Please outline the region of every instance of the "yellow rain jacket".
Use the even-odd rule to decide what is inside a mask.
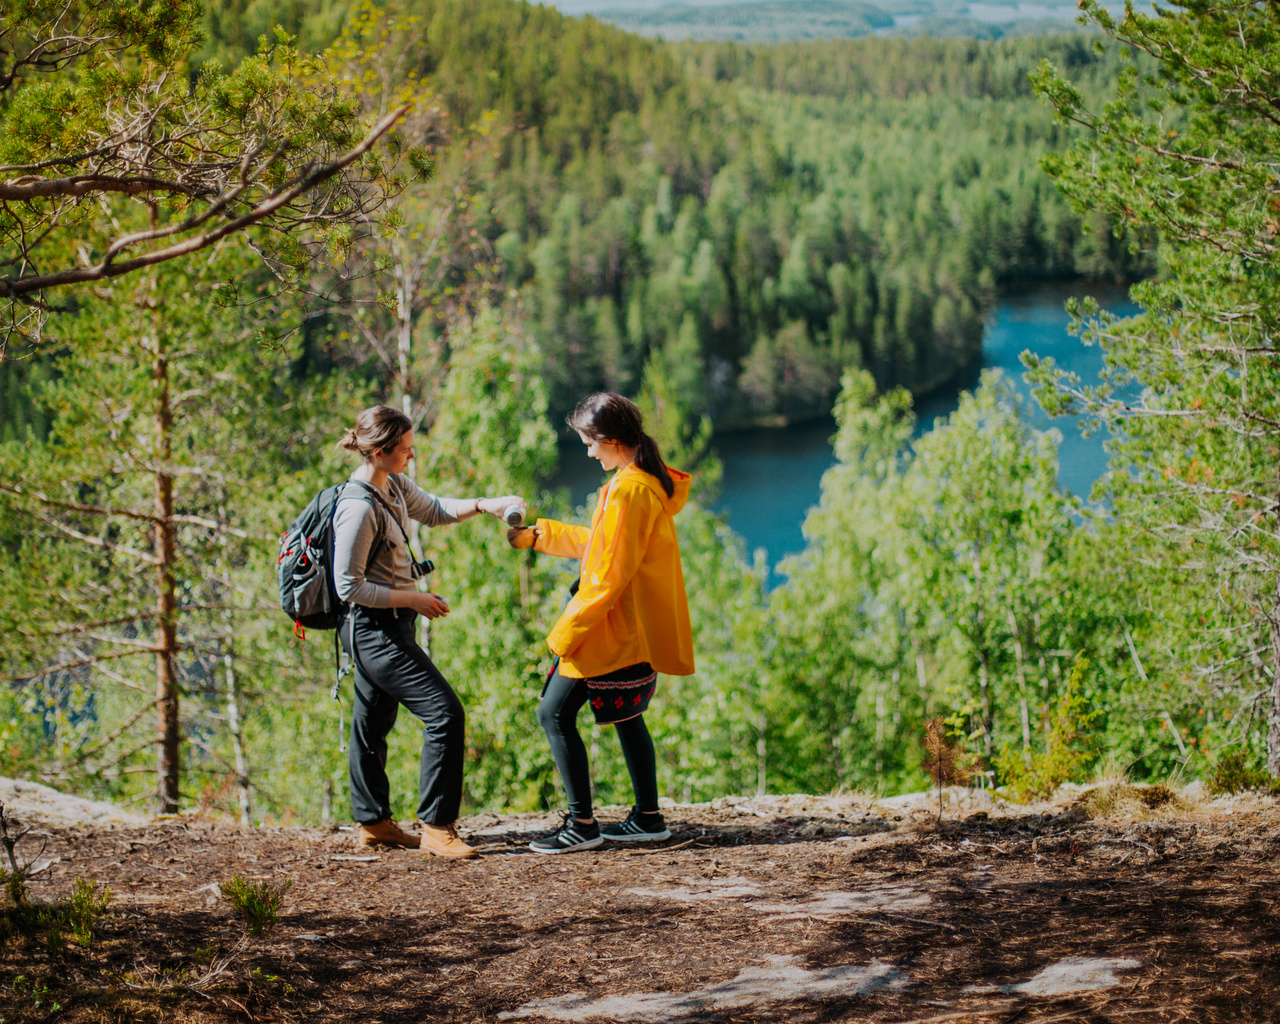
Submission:
[[[691,628],[684,579],[673,518],[687,503],[691,475],[669,468],[675,490],[669,499],[659,480],[633,465],[620,469],[609,484],[602,486],[590,529],[546,519],[537,520],[540,536],[534,548],[543,553],[582,560],[579,588],[546,640],[552,651],[560,656],[559,672],[568,677],[595,678],[617,669],[646,661],[661,674],[690,675],[695,671]]]

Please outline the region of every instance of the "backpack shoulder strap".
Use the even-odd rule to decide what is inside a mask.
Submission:
[[[408,538],[395,511],[378,490],[367,482],[359,480],[350,480],[349,483],[357,485],[363,492],[364,496],[371,506],[375,503],[382,507],[400,531],[405,544],[408,545]],[[383,535],[381,539],[385,541],[385,527],[382,523],[382,517],[378,516],[380,531]]]

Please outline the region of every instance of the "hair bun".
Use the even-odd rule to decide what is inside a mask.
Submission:
[[[378,451],[389,454],[396,448],[404,434],[413,430],[412,421],[401,411],[390,406],[380,405],[365,409],[357,416],[355,426],[347,430],[337,444],[345,450],[358,453],[368,460]]]
[[[349,428],[337,443],[338,446],[348,451],[354,452],[359,450],[359,442],[357,432],[355,428]]]

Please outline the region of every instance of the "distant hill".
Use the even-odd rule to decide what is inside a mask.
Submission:
[[[638,34],[670,40],[730,40],[742,42],[774,42],[863,37],[871,34],[945,37],[964,36],[993,39],[1008,35],[1043,34],[1074,26],[1078,11],[1074,0],[1043,0],[1031,4],[1015,0],[969,3],[959,0],[879,0],[875,4],[850,0],[783,0],[740,2],[669,3],[662,0],[565,0],[556,5],[567,14],[589,14]]]
[[[651,9],[608,8],[594,13],[599,18],[640,34],[675,40],[733,40],[747,42],[770,42],[836,38],[855,38],[894,28],[894,16],[871,4],[841,0],[801,0],[797,2],[760,2],[707,6],[673,4]]]

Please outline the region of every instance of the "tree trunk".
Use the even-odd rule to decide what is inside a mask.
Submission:
[[[401,410],[412,423],[414,416],[414,403],[410,388],[410,363],[413,325],[412,312],[412,302],[414,290],[414,278],[408,260],[401,255],[395,275],[397,304],[396,322],[397,368],[401,393]],[[407,538],[412,558],[422,561],[425,557],[420,523],[410,520]],[[418,643],[430,657],[432,627],[431,620],[421,615],[418,620]],[[416,456],[408,465],[406,473],[410,480],[416,481]]]
[[[219,539],[222,551],[220,566],[225,636],[224,643],[224,660],[228,730],[232,741],[241,825],[249,828],[252,823],[251,791],[241,723],[235,667],[235,631],[234,592],[231,584],[231,568],[227,550],[228,538],[223,532]],[[230,522],[227,493],[224,485],[219,506],[219,520],[224,526]]]
[[[757,719],[757,738],[756,749],[757,771],[757,784],[756,791],[758,796],[764,796],[767,792],[767,781],[766,758],[767,751],[766,740],[767,718],[762,708]]]
[[[983,733],[984,754],[989,761],[993,754],[993,737],[994,719],[993,704],[986,653],[984,649],[979,650],[979,686]]]
[[[978,670],[979,691],[982,720],[984,753],[989,762],[993,754],[994,746],[994,712],[986,645],[986,620],[983,596],[983,576],[980,556],[974,558],[973,565],[977,598],[976,621],[976,649],[979,663]]]
[[[876,752],[875,769],[877,788],[880,791],[883,780],[883,759],[885,740],[885,723],[886,713],[884,693],[878,686],[876,696],[876,723],[875,744]]]
[[[241,824],[246,827],[252,826],[252,817],[250,783],[247,771],[239,712],[233,655],[230,645],[232,641],[229,636],[227,653],[223,656],[226,676],[228,724],[233,746]]]
[[[1267,768],[1272,778],[1280,778],[1280,579],[1276,580],[1273,603],[1269,620],[1272,661],[1271,691],[1269,705],[1267,748]],[[1277,518],[1276,532],[1280,536],[1280,514]]]
[[[1023,761],[1029,766],[1031,759],[1031,740],[1027,691],[1027,681],[1025,672],[1024,657],[1017,620],[1012,608],[1009,608],[1009,618],[1015,655],[1020,694],[1020,706],[1023,742]]]
[[[155,513],[158,519],[155,529],[157,641],[156,662],[156,695],[158,712],[157,813],[175,813],[179,810],[180,790],[180,752],[179,695],[176,668],[176,591],[174,578],[175,544],[173,517],[173,478],[169,470],[172,453],[172,415],[168,359],[163,350],[164,343],[158,336],[154,343],[153,379],[155,388],[154,418],[156,434]]]
[[[1267,746],[1267,768],[1272,777],[1280,779],[1280,581],[1277,581],[1277,589],[1270,619],[1270,628],[1272,655],[1272,673]]]

